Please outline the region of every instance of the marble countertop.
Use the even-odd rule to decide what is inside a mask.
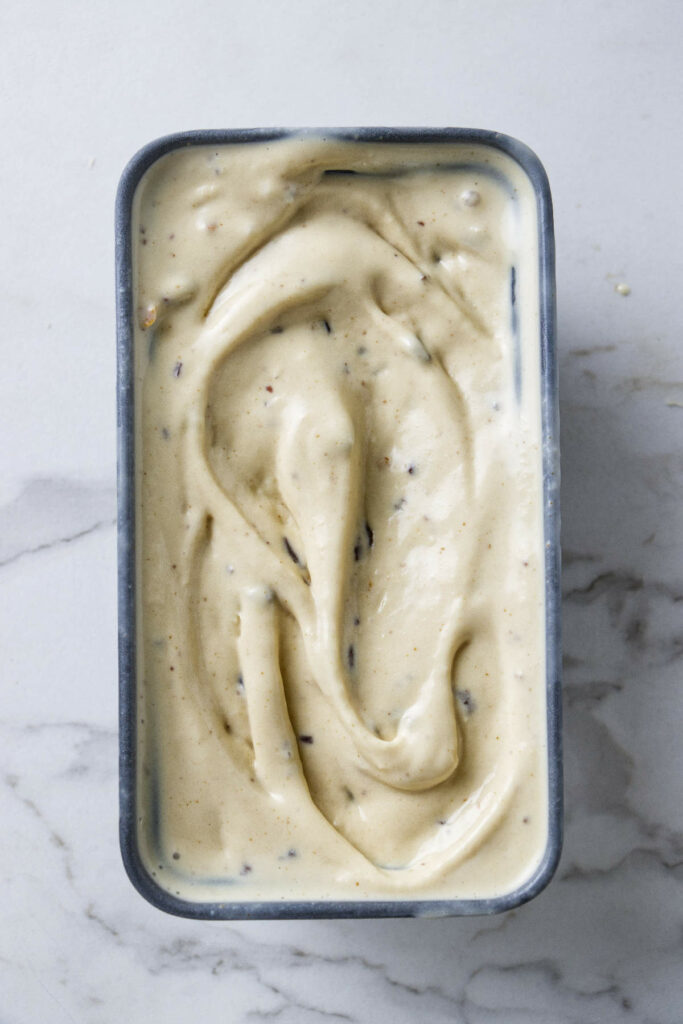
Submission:
[[[1,415],[4,454],[0,491],[0,632],[4,661],[0,731],[0,878],[0,1024],[222,1021],[494,1024],[622,1022],[678,1024],[683,1016],[683,898],[682,510],[683,346],[680,296],[683,262],[680,186],[683,7],[673,2],[517,2],[303,0],[287,4],[216,2],[10,3],[3,5],[0,70],[4,126]],[[117,845],[117,811],[113,195],[122,166],[139,145],[166,132],[190,127],[359,123],[466,125],[495,128],[523,139],[541,155],[551,180],[556,210],[563,470],[566,840],[558,875],[530,905],[493,919],[209,924],[170,919],[144,903],[124,876]]]

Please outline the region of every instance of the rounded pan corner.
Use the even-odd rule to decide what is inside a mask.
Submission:
[[[209,916],[193,913],[194,905],[178,899],[161,886],[146,869],[141,858],[134,829],[129,822],[122,816],[119,829],[119,846],[124,869],[135,890],[154,908],[174,916],[186,917]]]
[[[122,862],[127,876],[136,891],[147,901],[158,909],[163,909],[164,898],[166,894],[143,866],[137,843],[134,829],[129,821],[124,816],[122,807],[122,814],[119,824],[119,846]]]
[[[133,198],[136,188],[146,170],[166,153],[175,148],[179,148],[184,142],[184,135],[193,133],[174,133],[151,141],[139,149],[127,162],[121,174],[118,184],[115,203],[117,232],[121,229],[123,220],[129,218]]]
[[[286,129],[257,129],[200,129],[181,131],[161,136],[145,144],[129,159],[122,172],[116,194],[116,218],[117,228],[129,217],[135,190],[146,171],[161,158],[174,150],[192,146],[260,141],[266,141],[290,134]]]
[[[544,166],[536,152],[525,143],[515,137],[495,131],[487,133],[490,137],[490,144],[503,151],[517,162],[527,175],[535,189],[550,203],[552,198],[548,176]]]
[[[489,916],[505,913],[520,907],[537,897],[551,882],[557,870],[561,856],[563,841],[563,825],[562,792],[561,787],[552,795],[553,801],[549,829],[548,841],[541,860],[528,879],[511,892],[496,896],[461,900],[446,900],[412,904],[411,916],[432,918],[437,917]]]
[[[550,835],[542,860],[528,881],[508,895],[500,899],[500,906],[494,908],[492,912],[505,912],[519,907],[529,902],[539,895],[551,882],[557,870],[561,856],[563,841],[562,829],[560,816],[557,823],[555,832]]]
[[[136,188],[145,172],[157,161],[173,150],[201,142],[205,142],[208,132],[201,130],[170,133],[152,140],[140,148],[127,162],[122,172],[117,189],[116,203],[117,213],[125,212],[129,207]]]
[[[471,129],[467,131],[481,143],[489,145],[505,154],[519,166],[529,180],[536,196],[539,224],[538,223],[541,266],[540,273],[543,312],[546,338],[554,331],[555,276],[555,252],[553,207],[551,190],[548,176],[544,165],[534,150],[517,138],[497,131]]]

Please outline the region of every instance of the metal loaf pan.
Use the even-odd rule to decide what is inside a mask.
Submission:
[[[503,912],[531,900],[548,884],[557,866],[562,845],[563,815],[561,724],[561,640],[558,380],[556,355],[555,262],[552,204],[547,176],[535,153],[517,140],[493,131],[473,129],[362,128],[358,129],[313,129],[199,130],[166,136],[143,147],[125,167],[117,192],[115,222],[116,250],[118,495],[119,746],[120,844],[125,868],[133,885],[149,902],[165,912],[193,919],[255,919],[428,917],[461,916]],[[379,901],[191,902],[176,897],[157,884],[144,867],[138,848],[136,782],[138,770],[136,723],[137,688],[135,498],[134,303],[132,213],[135,191],[144,173],[157,160],[176,148],[261,142],[303,135],[373,143],[457,143],[490,147],[507,155],[521,167],[535,191],[538,219],[541,394],[545,572],[547,733],[549,805],[548,840],[544,855],[534,875],[520,888],[503,896],[481,899],[425,900],[400,898]]]

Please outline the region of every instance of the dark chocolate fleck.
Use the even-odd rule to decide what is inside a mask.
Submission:
[[[244,862],[240,870],[240,875],[245,876],[252,872],[252,866]]]
[[[271,329],[271,334],[280,334],[284,332],[284,327],[279,325],[272,328]]]
[[[161,431],[162,438],[167,441],[170,437],[170,433],[168,429],[169,428],[163,427]]]
[[[292,547],[287,537],[283,537],[283,540],[285,548],[290,557],[296,565],[300,565],[301,563],[299,558],[295,551]]]
[[[468,688],[462,690],[456,690],[456,697],[464,709],[468,718],[476,709],[476,703]]]
[[[353,622],[354,626],[359,626],[361,621],[359,617],[355,616]]]
[[[365,529],[369,547],[372,548],[374,543],[374,533],[367,520],[365,524]]]
[[[180,854],[180,853],[176,851],[176,852],[173,853],[172,856],[174,860],[179,860],[181,855]]]
[[[244,690],[244,682],[242,674],[240,673],[237,678],[237,687],[240,691]]]
[[[353,669],[355,665],[355,649],[352,643],[348,648],[347,653],[347,657],[348,663],[350,668]]]
[[[309,744],[309,745],[313,743],[313,736],[309,734],[302,734],[298,737],[300,742],[305,744]]]
[[[332,329],[327,319],[323,319],[322,323],[325,329],[328,334],[332,333]]]
[[[355,796],[351,789],[347,786],[343,786],[343,790],[348,800],[351,802],[355,800]]]
[[[232,730],[229,722],[227,718],[224,715],[223,720],[223,726],[224,730],[227,734],[231,734]]]
[[[414,475],[415,473],[416,468],[414,464],[410,464],[412,465],[409,465],[407,471],[409,475]]]
[[[182,371],[182,367],[183,365],[181,361],[177,361],[175,364],[172,372],[174,377],[179,377]]]
[[[355,544],[353,549],[354,559],[357,563],[360,559],[362,551],[360,540],[358,539]]]

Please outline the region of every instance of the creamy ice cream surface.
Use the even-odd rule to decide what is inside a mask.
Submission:
[[[139,182],[133,206],[134,340],[136,442],[138,843],[145,868],[161,888],[188,901],[482,899],[511,892],[535,874],[548,842],[543,494],[541,452],[538,225],[534,190],[521,166],[492,147],[449,143],[373,143],[304,136],[272,141],[179,148],[155,161]]]

